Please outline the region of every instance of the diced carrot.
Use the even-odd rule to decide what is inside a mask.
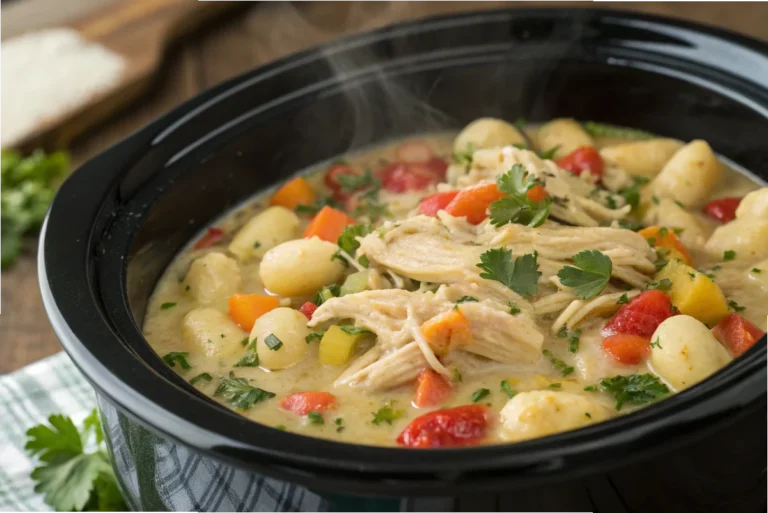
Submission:
[[[617,334],[608,337],[603,340],[602,346],[605,351],[616,360],[624,364],[632,365],[640,363],[650,353],[650,342],[648,338],[635,335],[621,334]]]
[[[672,229],[668,229],[657,226],[650,226],[637,232],[657,248],[661,247],[670,250],[670,257],[679,259],[688,266],[692,263],[692,257],[685,247],[680,241]]]
[[[315,303],[311,302],[306,302],[299,307],[299,311],[303,314],[310,320],[315,311],[319,307]]]
[[[764,336],[765,332],[737,313],[731,313],[724,318],[711,330],[716,339],[735,357],[739,356],[745,352]]]
[[[297,177],[287,182],[274,193],[270,200],[270,205],[275,205],[282,206],[291,210],[301,204],[309,205],[313,203],[316,195],[306,180],[301,177]]]
[[[445,378],[435,371],[431,369],[425,369],[419,374],[417,382],[417,387],[414,399],[414,405],[421,408],[436,406],[444,401],[451,391],[451,385]]]
[[[538,184],[533,187],[527,191],[527,197],[531,200],[537,202],[541,201],[548,196],[547,192],[541,184]]]
[[[323,240],[330,242],[336,243],[343,230],[347,225],[354,224],[354,220],[342,212],[326,205],[314,217],[307,228],[304,233],[304,238],[318,237]]]
[[[256,320],[266,313],[279,306],[279,301],[277,297],[265,295],[247,294],[235,294],[229,298],[228,303],[230,315],[234,322],[247,331],[251,330]]]
[[[466,318],[459,309],[454,309],[446,313],[434,317],[428,320],[421,325],[421,331],[432,349],[439,355],[447,354],[450,349],[459,345],[466,345],[472,343],[472,337],[468,320]]]
[[[459,191],[449,191],[434,194],[427,197],[422,200],[419,205],[418,210],[420,214],[431,216],[436,216],[439,210],[444,210],[447,205],[459,194]]]
[[[304,416],[313,411],[322,412],[336,408],[336,399],[334,395],[330,393],[321,391],[310,391],[308,392],[300,392],[289,395],[279,404],[282,408],[298,415]]]
[[[209,228],[204,236],[195,244],[194,249],[201,249],[209,247],[214,245],[222,238],[224,234],[223,230],[216,228]]]
[[[468,222],[476,225],[483,221],[488,215],[488,209],[490,204],[506,196],[504,193],[500,192],[496,184],[485,184],[463,189],[445,208],[446,212],[455,217],[466,217]]]

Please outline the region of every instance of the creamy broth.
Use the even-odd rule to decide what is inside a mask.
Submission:
[[[308,171],[294,193],[268,191],[218,220],[171,263],[150,299],[143,331],[153,348],[183,376],[202,392],[255,421],[278,429],[353,443],[397,446],[398,435],[417,417],[439,409],[463,405],[484,406],[481,434],[455,444],[482,444],[511,442],[579,427],[629,412],[692,385],[742,352],[731,342],[693,336],[680,347],[689,370],[668,354],[684,318],[695,328],[706,331],[725,317],[729,309],[678,290],[681,278],[714,280],[732,310],[764,331],[768,306],[768,244],[758,239],[768,236],[768,190],[751,179],[717,162],[717,170],[702,170],[708,145],[686,158],[684,142],[671,142],[668,149],[625,150],[637,134],[604,137],[558,122],[524,128],[526,137],[510,124],[482,126],[482,119],[458,134],[426,135],[344,156],[343,170],[374,170],[358,192],[349,194],[328,176],[329,165]],[[420,201],[436,194],[493,185],[508,163],[522,163],[528,178],[535,176],[546,192],[533,208],[554,197],[548,220],[534,228],[514,221],[494,228],[487,219],[473,224],[443,211],[436,217],[419,216]],[[545,237],[587,238],[592,224],[616,228],[574,249],[611,251],[602,239],[622,232],[617,248],[630,252],[642,239],[617,225],[626,190],[635,187],[640,201],[623,219],[663,228],[659,240],[675,237],[693,259],[689,270],[664,245],[633,250],[635,254],[610,253],[614,274],[595,297],[580,298],[552,275],[575,262],[554,258],[559,238],[546,250]],[[344,255],[334,260],[330,279],[320,276],[330,260],[325,253],[338,237],[319,231],[330,242],[318,248],[324,257],[302,256],[291,269],[291,255],[279,247],[301,238],[313,220],[312,212],[268,205],[295,201],[296,195],[303,198],[351,197],[334,205],[358,224],[371,223],[379,232],[368,235],[349,266],[343,268]],[[251,344],[254,334],[237,326],[230,297],[235,294],[273,296],[253,331],[281,310],[287,317],[271,323],[299,322],[299,333],[319,332],[332,326],[353,325],[376,333],[358,335],[348,358],[336,351],[337,365],[321,363],[320,346],[331,342],[320,336],[295,348],[295,337],[274,338],[280,345],[274,349]],[[606,323],[645,290],[657,288],[676,302],[667,319],[647,335],[637,363],[623,362],[604,344]],[[391,262],[393,248],[402,241],[421,236],[427,245],[435,236],[475,259],[459,264],[461,279],[440,276],[432,283]],[[534,297],[523,295],[495,280],[474,276],[481,253],[506,247],[536,247],[540,276]],[[587,171],[575,175],[512,144],[523,145],[542,153],[560,144],[560,154],[548,155],[567,168],[568,145],[581,147],[584,140],[601,151],[602,183]],[[359,268],[367,277],[363,289],[324,302],[313,315],[331,315],[319,325],[294,312],[315,298],[322,286],[342,285]],[[617,410],[617,397],[600,380],[632,375],[647,376],[650,398],[626,402]],[[734,223],[745,223],[744,229],[721,230],[727,225],[703,213],[701,208],[717,198],[746,196],[751,191],[752,199],[743,201]],[[335,407],[308,415],[294,413],[282,402],[293,393],[327,391],[335,396]],[[280,257],[272,264],[284,274],[276,284],[288,290],[320,278],[322,285],[308,293],[277,295],[266,290],[259,270],[270,254]],[[380,377],[338,382],[354,366],[364,369],[410,345],[415,349]],[[675,195],[684,188],[668,165],[677,158],[693,181],[710,172],[717,175],[699,198]],[[417,376],[426,368],[445,386],[438,402],[416,407]],[[234,377],[246,380],[238,391],[255,387],[271,393],[237,406],[231,396],[215,392]],[[629,158],[667,151],[647,167],[646,180],[636,179],[620,165]],[[582,200],[583,210],[559,199],[557,186],[583,187],[574,180],[593,190]],[[564,331],[559,325],[582,306],[609,295],[611,299]],[[270,233],[255,240],[231,244],[249,229],[253,234],[274,231],[286,223],[289,228],[273,246]],[[254,230],[246,224],[269,208],[280,210],[281,218]],[[450,249],[435,245],[423,257],[417,244],[404,260],[439,256]],[[389,213],[375,220],[365,216],[377,209],[354,209],[366,201],[388,207]],[[357,305],[381,316],[379,321],[342,314]],[[405,330],[410,323],[426,336],[419,342]],[[374,288],[389,299],[386,305],[370,299]],[[559,185],[548,165],[567,175]],[[434,337],[427,324],[444,317]],[[632,348],[622,345],[618,353],[633,360]],[[479,333],[503,325],[509,334]],[[447,352],[435,348],[439,340],[450,344]],[[513,250],[513,259],[534,252]],[[405,335],[392,336],[393,322]],[[607,211],[598,210],[587,201],[598,201]],[[278,356],[289,363],[265,364]],[[431,364],[420,343],[436,358]],[[366,254],[368,270],[357,262]],[[246,366],[252,364],[256,352],[262,366]],[[427,445],[452,446],[430,439]],[[295,243],[296,252],[311,251]]]

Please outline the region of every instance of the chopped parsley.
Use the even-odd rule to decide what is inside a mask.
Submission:
[[[275,397],[274,393],[250,385],[246,379],[235,377],[234,372],[229,372],[229,378],[223,378],[213,396],[223,396],[230,404],[239,409],[247,409],[259,402]]]
[[[277,351],[283,346],[283,342],[277,337],[273,334],[269,334],[264,340],[265,343],[270,350]]]
[[[612,271],[612,263],[609,257],[596,250],[586,250],[578,253],[573,257],[576,267],[570,266],[563,267],[557,274],[562,284],[573,289],[575,294],[584,299],[589,299],[598,295],[605,287],[610,279]]]
[[[208,373],[202,373],[192,378],[189,382],[192,386],[196,385],[199,382],[204,381],[209,382],[213,380],[212,376]]]
[[[376,425],[380,425],[383,423],[392,424],[392,422],[402,417],[405,413],[401,410],[393,410],[391,406],[388,405],[381,408],[376,412],[372,412],[373,418],[372,423]]]
[[[321,331],[310,332],[305,338],[305,343],[310,343],[314,341],[321,340],[325,334],[325,330],[321,330]]]
[[[497,178],[497,184],[500,192],[509,195],[492,203],[489,208],[491,223],[495,226],[502,226],[506,224],[513,223],[534,227],[538,226],[545,222],[551,211],[552,198],[546,195],[541,201],[534,201],[528,197],[528,191],[537,186],[541,185],[533,175],[528,174],[523,166],[516,163],[510,170]]]
[[[724,261],[728,261],[733,260],[736,256],[736,252],[732,250],[726,250],[723,255],[723,259]]]
[[[646,288],[646,290],[652,290],[656,289],[660,290],[664,292],[668,291],[672,285],[671,279],[665,278],[657,282],[649,283]]]
[[[551,351],[546,349],[541,352],[549,359],[549,360],[552,365],[558,370],[559,370],[564,377],[570,374],[575,370],[574,367],[568,365],[562,360],[556,358]]]
[[[538,280],[542,273],[538,270],[537,253],[525,254],[513,260],[511,251],[503,248],[486,250],[480,257],[481,263],[476,266],[483,270],[479,277],[500,282],[516,292],[524,296],[535,296],[538,292]]]
[[[617,301],[616,304],[625,304],[629,303],[629,301],[627,293],[623,293]]]
[[[511,386],[508,380],[505,379],[500,382],[500,390],[506,394],[508,398],[510,398],[514,397],[517,393]]]
[[[490,394],[490,390],[486,388],[480,388],[473,393],[471,397],[472,402],[477,402],[481,400]]]
[[[175,367],[176,363],[178,363],[182,369],[186,370],[191,368],[191,366],[188,362],[186,358],[189,356],[189,352],[170,352],[162,357],[163,361],[170,367]]]
[[[745,310],[745,307],[738,305],[735,301],[731,300],[728,300],[727,302],[729,309],[733,311],[734,312],[741,312]]]
[[[175,307],[177,303],[173,302],[168,302],[161,304],[161,309],[165,310],[168,309]]]
[[[346,333],[352,335],[364,334],[368,334],[372,333],[370,330],[350,325],[340,325],[339,328]]]
[[[601,379],[598,385],[592,385],[583,389],[587,391],[594,391],[601,390],[613,396],[616,400],[616,410],[620,410],[624,403],[635,405],[640,405],[652,402],[669,393],[668,387],[664,384],[660,382],[659,378],[650,374],[633,374],[629,376],[622,376],[622,375]]]
[[[310,411],[307,415],[310,424],[321,425],[325,424],[324,418],[321,412],[315,411]]]

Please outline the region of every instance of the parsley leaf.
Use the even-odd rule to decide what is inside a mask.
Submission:
[[[616,410],[620,410],[623,404],[628,403],[628,404],[639,405],[650,403],[669,393],[668,387],[664,384],[660,382],[659,378],[650,374],[634,374],[629,376],[622,376],[622,375],[601,379],[599,383],[599,389],[610,394],[616,399]],[[587,387],[592,391],[598,389],[597,386]]]
[[[187,352],[170,352],[162,357],[163,361],[170,367],[175,367],[175,364],[178,363],[182,369],[186,370],[191,368],[191,366],[188,362],[186,358],[190,354]]]
[[[546,349],[541,352],[550,360],[550,363],[558,370],[559,370],[564,377],[570,374],[575,370],[573,366],[568,366],[564,361],[556,358],[551,351]]]
[[[373,417],[372,423],[376,425],[380,425],[383,423],[392,424],[392,422],[402,417],[405,413],[401,410],[394,410],[388,405],[381,408],[376,412],[372,412]]]
[[[477,390],[472,394],[471,398],[472,402],[477,402],[481,400],[490,394],[490,390],[486,388],[482,388]]]
[[[538,292],[538,279],[542,273],[538,270],[537,253],[525,254],[513,260],[511,251],[503,248],[489,250],[480,255],[481,263],[476,266],[484,271],[479,277],[500,282],[516,292],[524,296],[535,296]]]
[[[259,402],[275,397],[274,393],[255,387],[251,386],[245,378],[239,378],[235,377],[234,372],[229,372],[229,378],[223,378],[213,396],[223,396],[230,404],[239,409],[247,409]]]
[[[529,198],[527,194],[529,190],[540,184],[533,175],[528,174],[523,166],[516,163],[510,170],[497,178],[497,184],[500,191],[508,195],[492,203],[489,208],[491,223],[495,226],[501,226],[511,223],[515,223],[533,227],[538,226],[545,222],[551,211],[551,205],[552,201],[550,196],[546,196],[540,201],[535,201]]]
[[[514,397],[517,393],[511,386],[508,380],[507,381],[506,379],[501,381],[500,386],[501,391],[503,392],[510,398]]]
[[[43,494],[45,503],[60,511],[105,510],[117,510],[122,511],[127,509],[117,486],[116,479],[103,446],[103,434],[97,411],[95,409],[84,421],[83,430],[79,432],[70,418],[62,415],[51,415],[48,420],[51,427],[45,424],[35,426],[26,431],[27,439],[25,449],[33,456],[39,456],[41,464],[33,470],[31,477],[36,482],[35,491]],[[91,432],[95,433],[98,448],[94,453],[84,453],[84,447]]]
[[[563,267],[557,274],[562,284],[568,287],[573,288],[576,295],[584,299],[589,299],[598,295],[605,287],[610,279],[612,270],[612,263],[609,257],[596,250],[586,250],[576,254],[573,258],[577,267],[567,266]]]

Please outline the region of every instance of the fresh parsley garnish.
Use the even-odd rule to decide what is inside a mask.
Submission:
[[[527,194],[529,190],[536,186],[541,185],[533,175],[528,174],[523,166],[516,163],[510,170],[497,178],[497,184],[500,192],[509,195],[490,204],[490,221],[495,226],[501,226],[511,223],[515,223],[533,227],[538,226],[545,222],[551,211],[551,197],[546,196],[540,201],[535,201],[529,198]]]
[[[723,259],[724,261],[728,261],[733,260],[736,256],[736,252],[732,250],[726,250],[723,255]]]
[[[482,388],[477,390],[472,394],[471,398],[472,402],[477,402],[481,400],[490,394],[490,390],[486,388]]]
[[[223,396],[230,404],[239,409],[247,409],[259,402],[275,397],[276,394],[250,385],[246,379],[237,377],[231,371],[228,378],[222,378],[213,396]]]
[[[629,301],[627,293],[623,293],[617,301],[616,304],[627,304]]]
[[[609,378],[600,379],[599,386],[595,385],[585,388],[585,390],[594,391],[601,390],[613,396],[616,400],[616,410],[620,410],[623,404],[628,403],[628,404],[639,405],[650,403],[669,393],[668,387],[664,384],[660,382],[659,378],[650,374],[635,374],[628,376],[624,376],[620,375]]]
[[[208,373],[204,372],[192,378],[189,382],[192,386],[196,385],[199,382],[204,381],[209,382],[213,380],[212,376]]]
[[[26,431],[27,441],[24,449],[32,456],[39,456],[39,464],[31,473],[32,480],[36,482],[35,491],[42,494],[45,502],[58,511],[124,511],[128,509],[122,497],[103,442],[104,438],[98,413],[95,409],[84,421],[80,432],[69,417],[61,415],[52,415],[47,419],[50,425],[42,424],[35,426]],[[95,435],[96,450],[88,454],[84,451],[91,434]]]
[[[311,332],[305,337],[305,341],[306,343],[310,343],[317,340],[321,340],[325,334],[325,330],[321,330],[319,331]]]
[[[476,266],[484,271],[479,276],[483,278],[498,281],[523,296],[535,296],[538,292],[538,280],[542,273],[538,270],[537,253],[525,254],[513,260],[511,251],[503,248],[489,250],[480,255],[481,263]]]
[[[317,411],[310,411],[307,415],[310,424],[321,425],[325,424],[324,418],[322,413]]]
[[[182,369],[186,370],[191,368],[191,366],[188,362],[186,358],[189,356],[189,352],[170,352],[162,357],[163,361],[170,367],[175,367],[176,363],[178,363]]]
[[[576,267],[570,266],[563,267],[557,274],[562,284],[573,289],[576,295],[584,299],[589,299],[598,295],[605,287],[610,279],[612,271],[612,260],[598,250],[586,250],[578,253],[573,257]]]
[[[500,390],[503,392],[510,398],[514,397],[517,393],[511,386],[508,380],[505,379],[500,382]]]
[[[165,310],[168,309],[173,308],[178,303],[172,302],[161,303],[161,309]]]
[[[350,325],[340,325],[339,328],[344,332],[351,335],[366,334],[372,333],[370,330]]]
[[[379,425],[383,423],[392,424],[392,422],[402,417],[405,413],[401,410],[393,410],[391,406],[388,405],[381,408],[376,412],[372,412],[373,417],[372,424]]]
[[[277,351],[283,346],[283,342],[279,338],[273,334],[268,334],[264,340],[265,343],[270,350]]]
[[[549,359],[549,360],[552,365],[558,370],[560,371],[562,376],[566,376],[570,374],[575,370],[574,367],[568,365],[562,360],[556,358],[551,351],[546,349],[541,352]]]

